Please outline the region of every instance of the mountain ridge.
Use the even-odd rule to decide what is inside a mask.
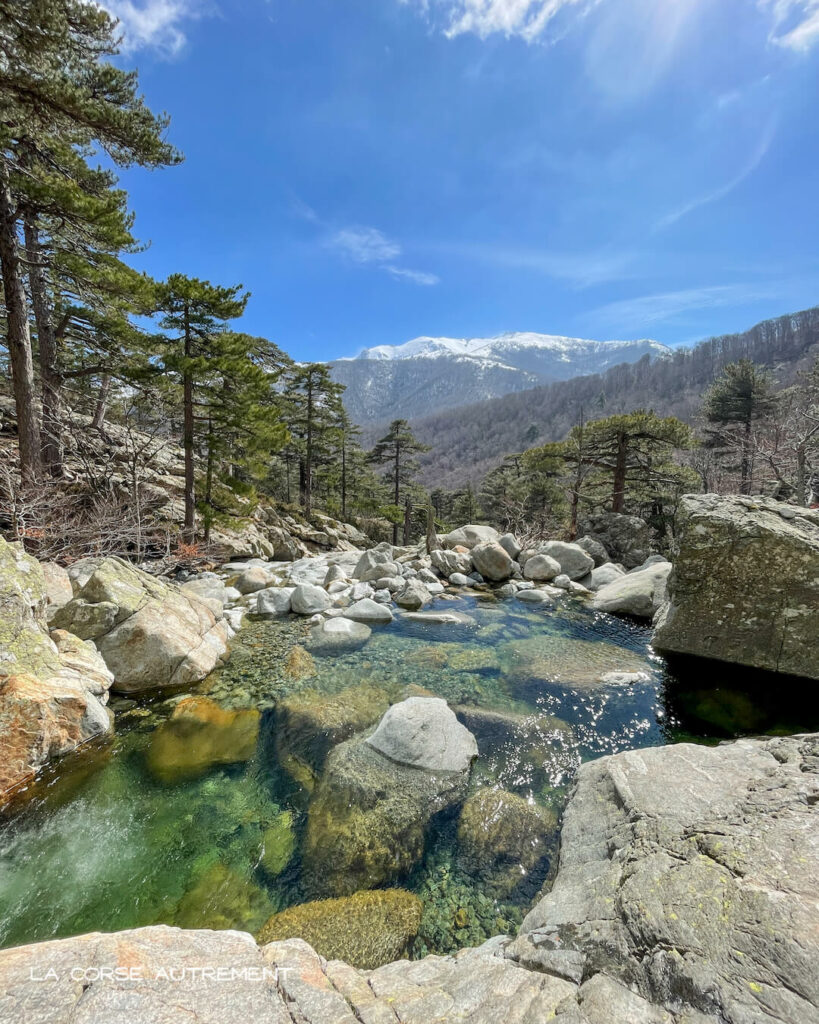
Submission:
[[[329,361],[332,377],[345,386],[345,405],[354,421],[366,427],[386,419],[419,417],[524,390],[537,385],[602,371],[621,362],[634,362],[646,356],[663,359],[672,350],[651,339],[601,341],[527,332],[508,332],[491,338],[459,338],[420,336],[400,345],[381,345],[364,349],[356,356]]]

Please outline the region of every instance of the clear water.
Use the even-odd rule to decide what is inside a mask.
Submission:
[[[297,851],[310,795],[277,763],[275,703],[302,688],[333,695],[365,683],[384,690],[392,701],[410,693],[430,692],[465,710],[499,711],[525,726],[526,743],[507,733],[484,740],[471,785],[497,785],[559,812],[580,761],[620,750],[686,739],[705,742],[747,733],[784,733],[819,727],[819,703],[814,688],[717,666],[678,664],[671,668],[650,650],[648,628],[594,613],[574,602],[552,611],[529,608],[519,601],[469,595],[434,607],[465,612],[473,621],[465,626],[417,624],[400,618],[389,627],[377,627],[363,650],[334,657],[315,654],[315,675],[295,680],[284,671],[292,646],[307,642],[307,625],[301,620],[248,622],[235,641],[229,665],[195,689],[229,709],[256,708],[262,715],[257,752],[245,763],[213,767],[198,778],[171,785],[157,781],[148,770],[147,755],[155,735],[184,693],[133,702],[112,698],[118,721],[114,739],[71,756],[47,770],[0,822],[0,947],[96,930],[107,931],[158,923],[257,930],[273,912],[304,900],[307,886]],[[446,952],[516,927],[549,875],[548,858],[503,900],[486,896],[479,881],[458,868],[454,817],[436,820],[423,862],[399,882],[420,895],[425,913],[414,953]],[[292,827],[297,849],[288,866],[275,877],[262,864],[266,832],[284,823]],[[637,682],[600,685],[603,672],[643,673]]]

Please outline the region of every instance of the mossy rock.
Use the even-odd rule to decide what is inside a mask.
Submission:
[[[651,667],[646,657],[618,645],[605,642],[585,640],[559,634],[542,634],[504,643],[497,651],[506,680],[516,693],[537,692],[543,684],[555,684],[577,690],[590,690],[606,685],[603,677],[611,672],[633,673],[650,671]]]
[[[294,831],[293,816],[290,811],[284,811],[276,820],[263,834],[263,849],[261,864],[265,871],[272,876],[280,875],[290,862],[295,851],[296,845],[296,839]]]
[[[342,960],[359,969],[372,969],[405,956],[418,931],[422,913],[422,904],[414,894],[401,889],[359,892],[347,897],[310,902],[289,908],[272,916],[260,930],[257,937],[260,944],[294,938],[303,938],[326,960]]]
[[[154,778],[161,782],[171,784],[199,777],[215,766],[249,761],[255,755],[261,714],[255,710],[227,711],[207,697],[187,697],[177,704],[171,717],[154,732],[147,753],[147,766]]]
[[[466,801],[461,812],[457,830],[458,846],[457,862],[461,870],[482,880],[488,892],[500,897],[509,896],[531,875],[540,868],[545,876],[545,861],[552,847],[557,828],[557,818],[553,813],[518,795],[490,787],[483,787]]]
[[[426,645],[411,653],[408,660],[415,665],[428,671],[479,672],[496,672],[500,667],[497,655],[491,647],[478,647],[456,643],[439,643]]]
[[[254,931],[268,917],[273,906],[266,892],[247,878],[242,877],[223,864],[217,863],[206,869],[182,897],[177,906],[173,924],[181,928],[236,929]]]
[[[305,784],[306,770],[321,773],[328,752],[335,746],[377,722],[388,708],[390,701],[386,691],[372,685],[362,684],[331,695],[314,690],[305,690],[284,699],[276,706],[277,728],[276,744],[279,761],[299,784]]]
[[[427,827],[433,815],[463,801],[468,783],[468,774],[449,772],[436,773],[397,764],[379,753],[358,737],[339,745],[328,756],[324,772],[310,803],[303,853],[304,883],[309,892],[318,896],[347,895],[362,889],[370,889],[397,881],[414,867],[423,856]]]

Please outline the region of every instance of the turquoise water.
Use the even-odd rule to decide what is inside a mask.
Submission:
[[[472,620],[462,625],[428,625],[399,618],[391,626],[376,628],[367,646],[356,652],[303,660],[301,676],[285,666],[294,645],[309,645],[308,628],[302,620],[248,622],[235,641],[229,665],[189,693],[204,695],[225,710],[258,712],[258,738],[236,763],[206,765],[195,778],[159,777],[154,763],[172,711],[187,694],[162,695],[138,701],[111,698],[117,722],[114,739],[71,756],[47,770],[0,822],[0,947],[95,930],[113,930],[159,923],[258,930],[272,913],[306,899],[310,886],[298,853],[309,803],[311,779],[283,764],[276,705],[285,697],[354,693],[367,686],[390,702],[416,692],[443,696],[476,733],[481,751],[471,786],[499,786],[559,815],[570,781],[582,760],[615,751],[685,739],[712,742],[727,736],[758,732],[790,732],[819,726],[817,698],[793,683],[795,699],[787,698],[788,683],[717,666],[667,665],[650,650],[648,628],[597,614],[574,602],[554,611],[528,608],[519,601],[469,595],[434,607],[463,612]],[[395,881],[420,895],[425,910],[414,953],[447,952],[514,929],[550,874],[558,833],[549,836],[548,856],[503,897],[486,895],[486,887],[459,864],[455,814],[434,820],[423,859],[408,876]],[[212,735],[195,731],[183,741],[188,754]],[[607,672],[630,672],[632,681],[599,682]]]

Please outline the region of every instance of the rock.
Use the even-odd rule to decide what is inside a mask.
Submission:
[[[373,599],[364,598],[352,604],[345,612],[345,617],[357,622],[383,624],[393,621],[393,614],[389,608]]]
[[[317,895],[348,895],[356,891],[381,886],[406,874],[423,856],[427,826],[434,814],[460,803],[465,794],[472,760],[477,753],[475,742],[441,700],[430,698],[411,698],[389,709],[370,739],[354,738],[335,747],[326,758],[324,772],[310,803],[303,855],[307,887]],[[426,710],[415,707],[418,703],[434,705]],[[451,748],[441,747],[441,742],[451,742]]]
[[[653,644],[661,652],[691,654],[819,680],[819,660],[815,654],[819,629],[819,510],[800,509],[792,520],[781,517],[781,503],[761,497],[702,495],[684,495],[677,513],[674,567],[668,582],[668,604],[659,614]]]
[[[474,567],[484,578],[497,582],[508,579],[512,574],[514,566],[513,560],[504,548],[498,542],[484,542],[475,545],[471,551],[472,561]]]
[[[341,615],[336,617],[325,620],[314,628],[311,633],[310,647],[322,653],[355,650],[363,646],[371,636],[371,630],[365,623],[353,620]]]
[[[671,562],[661,561],[644,570],[634,571],[617,579],[598,590],[593,597],[592,606],[597,610],[610,613],[649,619],[653,618],[665,599],[667,580],[672,568]]]
[[[393,560],[390,553],[372,548],[361,555],[353,571],[353,578],[363,581],[375,580],[387,576],[400,575],[400,569]]]
[[[37,772],[43,764],[110,730],[112,719],[105,706],[113,677],[94,645],[58,629],[49,634],[46,619],[48,601],[44,576],[37,561],[25,553],[19,544],[8,544],[0,536],[0,752],[0,804]]]
[[[403,621],[406,621],[430,625],[455,625],[465,627],[477,627],[478,623],[475,619],[464,613],[456,611],[423,611],[406,613],[403,617]]]
[[[170,718],[152,733],[147,755],[147,767],[155,779],[167,784],[173,784],[202,776],[214,766],[248,761],[255,754],[259,728],[260,716],[258,710],[227,711],[207,697],[187,697],[177,704]]]
[[[569,590],[569,589],[573,582],[567,574],[561,573],[552,579],[552,585],[557,588],[563,590]]]
[[[539,548],[540,553],[549,556],[559,563],[561,572],[569,576],[570,580],[577,580],[588,574],[594,567],[594,560],[589,554],[576,544],[559,541],[548,541],[541,544]],[[524,571],[528,565],[527,561]]]
[[[378,722],[390,705],[387,692],[369,684],[359,684],[334,695],[330,695],[314,690],[304,690],[283,699],[276,706],[276,746],[278,760],[290,771],[296,760],[307,767],[311,773],[320,773],[328,753],[332,748]],[[304,771],[295,771],[296,779],[304,777]]]
[[[424,583],[417,579],[409,579],[395,599],[396,604],[400,607],[405,609],[414,610],[420,609],[432,601],[432,596]]]
[[[499,536],[498,531],[491,527],[480,525],[467,525],[444,535],[440,539],[445,549],[454,549],[459,547],[470,550],[479,544],[489,542],[496,542]]]
[[[310,584],[301,584],[293,590],[290,602],[292,611],[297,614],[309,616],[325,610],[331,606],[331,598],[321,587]]]
[[[222,579],[214,574],[208,573],[180,585],[183,593],[193,595],[207,601],[215,601],[223,608],[228,602],[227,589]],[[237,592],[241,598],[241,593]]]
[[[599,567],[610,561],[609,555],[603,544],[589,536],[582,536],[574,542],[585,551],[593,558],[595,567]]]
[[[40,564],[45,586],[46,608],[46,617],[50,621],[55,613],[72,599],[73,591],[71,580],[66,569],[55,562],[45,562]]]
[[[377,603],[388,606],[392,603],[392,597],[388,589],[376,589],[373,594],[372,600]]]
[[[685,744],[626,752],[583,763],[563,821],[559,870],[551,890],[526,917],[518,939],[505,952],[522,964],[566,977],[604,972],[609,978],[628,983],[645,998],[674,1010],[671,1020],[770,1023],[819,1021],[819,928],[815,896],[819,857],[815,820],[819,785],[819,735],[759,740],[740,740],[715,747]]]
[[[430,568],[424,567],[418,570],[418,580],[425,584],[438,584],[438,578],[434,572]]]
[[[625,570],[618,565],[609,562],[599,566],[591,571],[588,589],[595,592],[609,584],[616,581],[625,575]]]
[[[293,594],[296,588],[292,587],[269,587],[256,593],[255,597],[256,603],[256,613],[260,615],[269,615],[276,616],[288,614],[291,610],[291,603]]]
[[[540,589],[532,588],[517,590],[515,595],[517,599],[523,602],[538,605],[548,605],[552,604],[552,597],[548,592]]]
[[[386,589],[391,595],[399,592],[403,590],[406,582],[403,576],[385,577],[374,580],[373,585],[376,591]]]
[[[267,569],[260,567],[250,567],[243,571],[236,580],[234,586],[243,595],[251,594],[261,590],[269,586],[271,582],[270,574]]]
[[[505,598],[514,597],[518,588],[512,583],[507,583],[498,588],[496,592],[498,597]]]
[[[421,901],[413,894],[401,889],[389,889],[375,892],[359,892],[347,897],[310,902],[289,908],[271,917],[258,934],[260,944],[294,938],[304,939],[326,960],[343,960],[358,968],[371,969],[406,955],[420,925],[422,909]]]
[[[197,683],[211,672],[225,654],[228,626],[221,609],[215,610],[193,594],[186,594],[175,585],[161,581],[117,557],[83,559],[72,567],[76,574],[75,597],[54,615],[53,624],[84,639],[92,639],[114,677],[114,689],[127,693]]]
[[[555,579],[561,572],[561,565],[557,560],[545,554],[534,554],[526,560],[523,570],[524,575],[527,579],[541,581],[549,581]]]
[[[448,577],[457,572],[466,575],[472,571],[472,559],[469,552],[457,552],[438,549],[431,553],[431,564],[443,575]]]
[[[475,739],[459,722],[444,700],[437,698],[411,697],[389,708],[374,732],[365,742],[395,763],[431,771],[467,772],[478,751]]]
[[[326,589],[331,584],[341,581],[346,582],[347,578],[345,571],[339,564],[331,564],[328,568],[323,581],[323,585]]]
[[[469,576],[459,573],[452,573],[449,578],[449,582],[454,586],[465,587],[474,587],[475,581]]]
[[[289,811],[283,811],[276,819],[273,824],[266,829],[262,836],[263,850],[261,856],[261,865],[268,874],[274,877],[282,873],[290,862],[296,849],[296,838],[294,830],[293,814]]]
[[[359,601],[365,598],[372,598],[375,589],[366,582],[359,582],[354,585],[350,593],[350,596],[353,602]]]
[[[651,552],[652,543],[650,525],[639,517],[610,512],[601,512],[590,517],[581,525],[586,538],[600,544],[607,553],[607,560],[622,563],[627,570],[643,563]]]
[[[506,533],[498,538],[498,542],[513,560],[517,560],[522,549],[520,544],[514,534],[510,533]]]
[[[459,819],[457,833],[457,861],[460,868],[480,880],[488,893],[497,898],[508,897],[531,875],[541,868],[555,837],[557,826],[555,814],[518,795],[485,785],[465,802]]]
[[[314,677],[317,673],[315,663],[309,652],[300,645],[295,645],[289,652],[284,665],[284,674],[286,678],[296,681]]]

